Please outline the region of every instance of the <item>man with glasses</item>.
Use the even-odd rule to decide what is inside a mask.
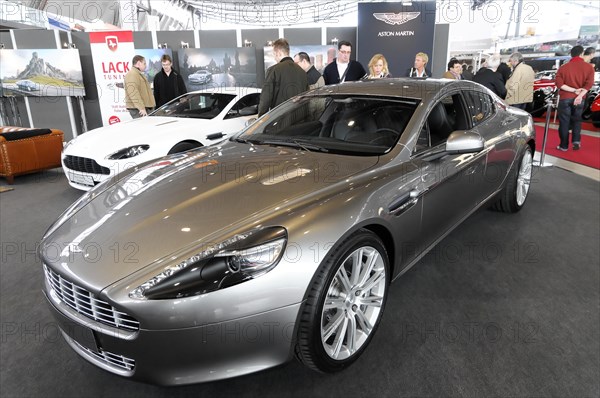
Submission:
[[[358,61],[350,60],[350,58],[352,47],[351,43],[347,41],[339,41],[338,48],[337,58],[326,67],[323,73],[323,77],[326,85],[342,83],[346,81],[357,81],[364,77],[367,73],[362,65]]]
[[[172,68],[172,58],[167,54],[162,54],[161,61],[162,69],[155,75],[153,83],[154,95],[156,106],[159,107],[175,98],[176,98],[183,94],[188,93],[183,79],[179,73]]]

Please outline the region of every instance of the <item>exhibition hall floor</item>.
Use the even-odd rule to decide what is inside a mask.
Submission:
[[[192,397],[257,397],[274,396],[368,397],[379,396],[410,397],[458,396],[465,397],[591,397],[600,395],[600,303],[600,185],[598,181],[555,167],[535,168],[530,196],[524,209],[513,216],[482,209],[454,231],[414,267],[392,284],[381,326],[364,355],[353,365],[341,373],[328,375],[312,372],[294,361],[280,367],[243,377],[205,384],[166,388],[134,382],[106,372],[83,360],[59,337],[42,292],[43,274],[36,246],[45,230],[81,192],[71,189],[59,169],[15,178],[14,190],[0,193],[1,245],[0,290],[0,396],[5,397]]]

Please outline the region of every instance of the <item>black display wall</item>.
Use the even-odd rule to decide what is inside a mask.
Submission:
[[[200,43],[200,47],[209,48],[230,48],[238,46],[237,41],[236,35],[236,31],[232,30],[213,30],[209,31],[200,31],[199,34]],[[194,45],[190,42],[190,46]]]
[[[72,32],[69,39],[68,32],[59,32],[37,29],[14,29],[17,48],[27,49],[44,48],[60,48],[70,40],[77,48],[80,54],[86,91],[83,103],[88,130],[102,126],[98,96],[94,73],[94,64],[91,54],[89,34],[85,32]],[[69,140],[76,134],[84,133],[78,100],[74,98],[70,99],[74,117],[75,132],[71,126],[68,97],[31,97],[27,98],[34,127],[45,127],[58,128],[65,131],[65,139]],[[256,52],[257,61],[258,85],[262,86],[264,79],[264,46],[267,41],[279,38],[279,29],[242,29],[239,44],[236,30],[201,31],[197,32],[201,48],[227,48],[243,46],[244,40],[251,41]],[[325,43],[322,39],[322,30],[318,28],[285,28],[282,33],[292,45],[315,45],[330,44],[334,39],[351,41],[355,49],[351,58],[356,59],[360,50],[357,46],[357,27],[352,27],[325,28]],[[190,48],[195,48],[195,31],[157,31],[155,41],[151,31],[134,32],[134,46],[140,49],[154,48],[159,44],[166,43],[172,49],[175,62],[182,41],[188,43]],[[434,52],[434,59],[445,61],[447,53],[448,33],[448,25],[436,25]],[[30,127],[25,100],[22,96],[10,99],[2,98],[2,104],[5,109],[12,103],[20,116],[21,126]],[[10,31],[0,31],[0,41],[7,48],[13,48]],[[432,65],[434,76],[440,76],[445,69],[444,65]]]

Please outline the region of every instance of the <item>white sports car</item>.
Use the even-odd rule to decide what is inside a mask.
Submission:
[[[170,154],[182,152],[198,147],[214,144],[222,141],[243,128],[256,116],[261,89],[244,87],[228,88],[213,89],[196,91],[183,95],[164,105],[146,117],[95,129],[79,136],[66,144],[62,154],[62,166],[71,187],[87,191],[99,183],[124,170],[150,160]]]

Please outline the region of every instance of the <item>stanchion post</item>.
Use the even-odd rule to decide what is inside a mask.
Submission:
[[[552,101],[552,97],[546,99],[547,104],[546,107],[546,119],[545,123],[543,140],[541,154],[539,167],[546,167],[545,163],[544,163],[546,147],[550,121],[553,106]]]

